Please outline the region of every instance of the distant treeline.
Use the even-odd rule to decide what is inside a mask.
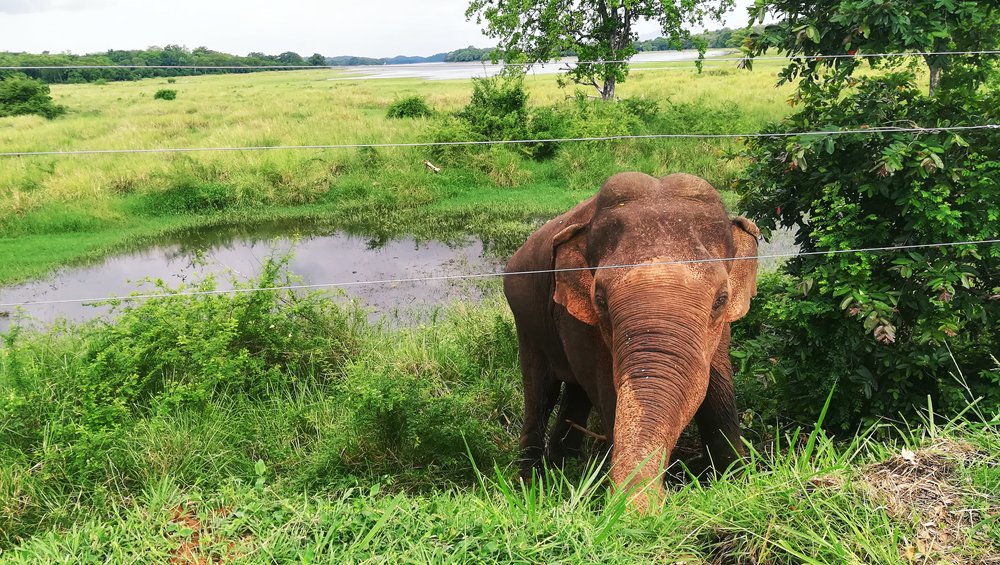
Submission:
[[[488,60],[492,48],[477,48],[473,46],[427,57],[411,56],[398,56],[390,58],[376,58],[349,56],[325,57],[318,53],[306,58],[289,51],[275,56],[253,51],[244,57],[223,53],[200,46],[193,50],[177,45],[168,45],[162,48],[153,46],[145,50],[110,50],[104,53],[82,55],[41,53],[37,54],[0,52],[0,67],[30,66],[35,67],[96,66],[136,66],[130,69],[30,69],[22,70],[0,69],[0,79],[23,74],[49,84],[84,83],[100,80],[111,81],[139,80],[144,78],[256,72],[282,65],[336,66],[383,65],[440,62],[462,62]],[[738,48],[750,33],[762,31],[762,26],[749,30],[724,28],[697,36],[707,41],[710,48]],[[641,52],[670,50],[675,48],[663,37],[651,40],[632,42],[635,49]],[[692,49],[697,46],[692,39],[682,41],[682,49]],[[245,67],[237,69],[192,69],[191,66],[218,67]],[[574,56],[575,52],[566,50],[561,56]],[[178,68],[146,68],[151,66],[165,66]]]
[[[411,56],[398,56],[390,58],[376,58],[352,56],[346,56],[328,57],[326,60],[328,65],[341,66],[380,65],[408,64],[421,63],[442,62],[446,61],[446,53],[439,53],[429,57]]]
[[[24,66],[47,67],[74,66],[138,66],[133,69],[38,69],[17,70],[0,69],[0,79],[22,73],[32,78],[51,84],[92,82],[96,80],[117,81],[136,80],[144,78],[184,76],[264,71],[269,67],[281,65],[306,65],[327,66],[326,58],[318,53],[306,59],[293,52],[271,55],[255,52],[244,57],[213,51],[205,47],[200,47],[193,50],[177,45],[168,45],[164,48],[152,47],[146,50],[110,50],[106,53],[82,55],[42,53],[38,54],[0,52],[0,67]],[[199,69],[183,68],[193,66],[208,66],[212,67],[239,66],[247,69]],[[179,67],[175,69],[142,68],[148,66],[160,66]]]
[[[709,48],[739,48],[750,34],[763,32],[764,26],[756,26],[748,30],[744,28],[733,29],[727,28],[706,32],[691,39],[682,40],[682,49],[696,49],[695,39],[701,39],[707,42]],[[656,39],[633,42],[633,47],[640,52],[673,50],[677,47],[669,45],[668,39],[660,37]]]
[[[327,57],[328,64],[353,66],[360,65],[385,65],[442,62],[467,62],[472,61],[476,62],[489,59],[489,55],[493,48],[477,48],[473,46],[445,53],[439,53],[428,57],[406,56],[398,56],[390,58],[376,58],[349,56]]]
[[[477,62],[485,60],[489,60],[489,55],[494,48],[477,48],[473,46],[450,52],[445,56],[444,62]]]

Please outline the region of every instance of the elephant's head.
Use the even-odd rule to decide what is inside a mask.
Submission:
[[[620,489],[648,483],[651,492],[662,493],[658,471],[705,397],[712,359],[727,324],[745,315],[756,287],[758,229],[746,218],[729,219],[717,191],[707,182],[693,175],[675,174],[659,179],[640,173],[623,173],[611,177],[592,200],[581,220],[561,230],[552,242],[555,269],[578,269],[557,272],[554,299],[578,320],[599,328],[613,359],[613,375],[617,398],[611,478]]]

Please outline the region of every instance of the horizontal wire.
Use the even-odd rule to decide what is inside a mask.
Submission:
[[[183,65],[68,65],[66,66],[0,66],[0,70],[6,69],[27,70],[40,70],[63,69],[71,70],[78,69],[141,69],[145,68],[152,69],[195,69],[199,70],[214,69],[221,69],[230,70],[234,69],[251,70],[284,69],[288,68],[297,69],[332,69],[345,66],[321,65],[277,65],[255,66],[205,66],[193,65],[189,66]]]
[[[865,248],[855,249],[805,252],[748,257],[718,258],[599,266],[591,268],[587,267],[492,273],[392,279],[304,285],[296,285],[262,288],[246,288],[222,290],[181,292],[164,294],[134,295],[122,297],[68,299],[11,303],[0,303],[0,307],[11,307],[73,303],[144,300],[154,298],[186,297],[257,292],[265,291],[302,290],[390,284],[478,279],[512,276],[612,269],[708,263],[751,260],[790,258],[806,256],[889,251],[1000,243],[1000,239]]]
[[[69,65],[65,66],[0,66],[0,69],[29,70],[62,69],[72,70],[81,69],[188,69],[204,70],[219,69],[265,70],[270,69],[333,69],[351,66],[359,67],[380,67],[389,65],[276,65],[254,66],[142,65]],[[767,60],[815,59],[838,58],[873,58],[907,56],[982,55],[989,54],[1000,54],[1000,50],[984,50],[982,51],[942,51],[936,52],[872,53],[839,54],[827,55],[822,54],[812,55],[749,57],[709,57],[684,61],[648,61],[645,63],[656,62],[667,62],[720,61]],[[551,64],[611,64],[623,63],[640,64],[644,63],[630,60],[585,61],[553,60],[533,63],[514,63],[502,62],[497,64],[504,66],[527,66]],[[658,53],[663,51],[655,52],[644,51],[639,53]],[[486,64],[485,60],[478,63]],[[467,61],[473,64],[477,61]]]
[[[580,64],[630,63],[635,64],[686,62],[765,60],[823,59],[830,58],[874,58],[904,56],[924,56],[1000,54],[1000,50],[985,50],[983,51],[943,51],[937,52],[871,53],[839,54],[827,55],[823,54],[786,56],[736,57],[707,57],[698,59],[667,61],[646,61],[624,60],[594,61],[556,61],[537,63],[502,63],[506,66],[531,66],[537,64],[555,64],[559,63]],[[655,53],[653,52],[637,52],[641,53]]]
[[[229,147],[193,148],[120,149],[114,150],[86,150],[0,153],[0,157],[14,157],[60,155],[114,154],[133,153],[169,153],[192,152],[314,149],[369,148],[451,146],[575,142],[641,139],[694,138],[698,139],[715,138],[763,138],[876,133],[904,133],[976,130],[987,129],[1000,129],[1000,125],[994,124],[972,126],[920,127],[903,128],[899,127],[876,127],[851,130],[838,130],[807,132],[732,134],[659,134],[608,136],[600,137],[470,141],[402,143],[311,145],[288,146]]]

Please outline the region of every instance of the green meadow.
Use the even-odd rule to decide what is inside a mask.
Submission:
[[[750,461],[745,473],[700,483],[675,474],[663,506],[643,517],[629,511],[625,497],[609,488],[596,439],[585,447],[590,456],[529,485],[514,479],[522,408],[515,328],[497,281],[480,282],[482,300],[447,304],[422,324],[400,328],[368,321],[366,306],[342,294],[299,294],[272,289],[297,281],[285,255],[266,258],[258,278],[233,284],[259,292],[116,303],[110,321],[11,328],[0,347],[0,563],[561,563],[830,564],[996,563],[1000,550],[1000,422],[969,407],[970,420],[943,421],[929,405],[919,421],[882,423],[848,438],[829,436],[817,422],[796,422],[766,410],[767,390],[750,363],[735,377]],[[379,238],[407,235],[432,239],[477,236],[497,255],[511,254],[538,224],[592,195],[607,176],[620,171],[696,173],[712,182],[735,213],[739,196],[729,191],[743,164],[727,157],[734,140],[677,139],[598,142],[469,150],[414,148],[262,150],[0,158],[0,285],[41,277],[58,266],[84,263],[149,245],[165,235],[200,227],[287,219]],[[52,86],[53,97],[69,111],[53,121],[32,117],[0,118],[3,152],[400,143],[455,139],[465,131],[456,117],[471,101],[470,81],[362,80],[318,70],[115,83]],[[612,110],[558,88],[554,74],[525,77],[532,123],[544,124],[546,114],[569,118],[547,130],[590,136],[627,133],[747,133],[786,115],[791,87],[774,88],[779,64],[758,64],[751,73],[716,62],[699,75],[691,69],[633,69]],[[430,118],[386,119],[387,108],[410,95],[422,97],[435,112]],[[211,277],[156,287],[163,293],[214,289],[219,282]],[[179,91],[174,101],[152,99],[161,87]],[[755,309],[742,330],[764,323]]]
[[[475,163],[444,164],[431,148],[277,150],[13,157],[0,158],[0,258],[5,266],[0,285],[40,276],[57,265],[89,260],[148,244],[164,233],[197,226],[287,218],[309,219],[367,232],[414,233],[431,238],[443,219],[463,218],[451,228],[499,241],[502,252],[516,248],[533,219],[552,216],[593,193],[607,175],[636,169],[659,176],[680,171],[701,175],[724,191],[740,164],[717,158],[732,140],[658,140],[567,145],[545,160],[528,158],[515,147],[498,148]],[[380,80],[326,80],[343,75],[324,70],[181,78],[169,85],[164,80],[52,86],[54,100],[68,108],[68,115],[52,122],[36,116],[0,119],[0,143],[6,152],[403,143],[432,142],[437,118],[386,120],[386,107],[405,96],[422,96],[439,116],[458,112],[470,101],[470,81]],[[621,96],[656,101],[658,118],[635,133],[738,133],[755,130],[764,121],[782,117],[790,90],[773,88],[776,65],[748,73],[720,64],[699,75],[690,69],[634,71],[622,88]],[[572,91],[558,88],[554,75],[527,76],[525,84],[531,108],[564,107]],[[590,137],[615,130],[613,124],[599,123],[578,132]],[[156,91],[167,86],[179,92],[176,101],[153,100]],[[422,165],[425,159],[444,168],[438,175]]]

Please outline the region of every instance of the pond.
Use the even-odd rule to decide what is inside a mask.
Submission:
[[[154,292],[153,284],[130,282],[147,277],[163,279],[171,287],[211,273],[216,274],[220,289],[231,288],[230,275],[243,282],[256,276],[265,257],[294,250],[290,271],[302,277],[304,286],[341,283],[348,296],[361,299],[371,308],[368,320],[375,322],[384,317],[392,324],[411,324],[454,300],[477,300],[481,295],[478,278],[457,280],[439,278],[502,272],[506,261],[486,252],[481,241],[473,238],[461,242],[417,241],[412,238],[382,240],[321,229],[308,223],[274,223],[248,226],[231,226],[182,232],[169,237],[153,247],[107,259],[88,266],[61,269],[46,279],[0,289],[0,304],[34,302],[21,307],[21,312],[39,323],[49,323],[61,317],[79,322],[105,314],[109,309],[87,304],[113,296],[125,296],[137,290]],[[769,243],[762,241],[758,253],[762,256],[795,252],[792,231],[777,231]],[[14,307],[0,305],[0,333],[6,331],[17,314]],[[784,259],[761,259],[760,272],[776,270]],[[399,279],[433,279],[399,282]]]
[[[484,253],[482,241],[471,239],[461,242],[417,241],[411,238],[382,241],[340,233],[309,233],[309,226],[274,225],[248,227],[231,227],[192,231],[177,235],[152,248],[117,256],[89,266],[61,269],[47,279],[0,289],[0,304],[27,302],[47,302],[124,296],[137,290],[153,292],[153,284],[131,282],[145,277],[160,278],[172,287],[201,275],[215,273],[222,289],[231,288],[229,271],[240,281],[254,278],[267,255],[295,250],[289,268],[303,279],[301,284],[352,283],[501,272],[506,262]],[[344,286],[347,295],[364,300],[372,310],[368,318],[374,322],[385,316],[392,322],[411,323],[451,301],[476,299],[482,295],[475,280],[439,280],[412,282],[385,282]],[[22,312],[38,322],[49,323],[60,317],[79,322],[105,314],[109,308],[88,306],[83,301],[22,305]],[[16,314],[15,307],[0,306],[8,315],[0,318],[0,333],[7,330]],[[297,241],[286,234],[301,233]],[[204,261],[199,260],[199,251],[203,251]]]

